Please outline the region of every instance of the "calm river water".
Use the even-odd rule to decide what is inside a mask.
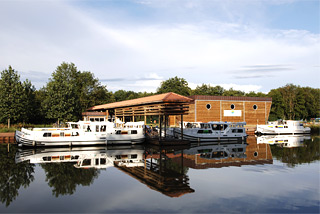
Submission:
[[[221,144],[214,143],[196,144],[179,148],[175,147],[137,146],[107,147],[42,148],[32,149],[19,148],[12,146],[1,145],[0,170],[0,197],[1,201],[0,213],[51,212],[96,213],[104,212],[123,213],[258,213],[320,213],[320,182],[319,178],[320,142],[320,136],[293,136],[259,137],[250,136],[246,142]]]

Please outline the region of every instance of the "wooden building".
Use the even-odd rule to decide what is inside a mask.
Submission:
[[[88,112],[83,113],[84,120],[98,121],[111,120],[118,118],[125,122],[132,121],[144,121],[146,125],[158,126],[162,121],[162,124],[173,126],[179,126],[182,120],[188,122],[202,122],[217,121],[240,122],[245,122],[249,125],[265,124],[268,120],[269,115],[272,102],[272,98],[264,97],[246,97],[224,96],[210,96],[196,95],[187,97],[171,92],[167,93],[161,94],[135,99],[95,106],[88,109]]]
[[[168,93],[160,94],[151,96],[118,102],[111,103],[95,106],[88,109],[88,112],[84,112],[82,113],[84,120],[91,121],[102,121],[107,120],[111,121],[117,118],[125,122],[132,121],[144,121],[146,125],[151,125],[155,126],[160,124],[161,122],[167,124],[168,118],[170,116],[178,116],[179,120],[182,121],[183,115],[188,115],[189,104],[193,99],[171,92]]]
[[[213,96],[195,95],[190,97],[193,101],[189,106],[189,113],[184,117],[184,121],[193,122],[225,121],[232,122],[245,122],[249,125],[265,124],[268,120],[272,102],[272,98],[264,97],[246,97],[224,96]]]

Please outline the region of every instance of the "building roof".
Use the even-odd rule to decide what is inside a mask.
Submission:
[[[146,97],[123,101],[111,103],[100,105],[94,106],[88,109],[89,110],[96,110],[109,109],[125,107],[142,105],[160,103],[187,103],[192,102],[192,99],[172,92],[161,94]]]
[[[270,97],[248,97],[230,96],[217,96],[199,95],[193,95],[188,97],[194,100],[217,100],[234,101],[272,101],[272,98]]]

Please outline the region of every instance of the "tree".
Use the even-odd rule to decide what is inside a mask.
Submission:
[[[84,72],[78,71],[77,67],[72,63],[70,64],[63,62],[55,71],[47,84],[43,89],[44,93],[44,99],[42,103],[43,108],[43,112],[45,112],[46,118],[53,121],[60,120],[69,121],[73,121],[81,119],[82,112],[92,106],[114,101],[112,93],[108,92],[105,86],[101,85],[98,79],[96,79],[92,73],[87,71]]]
[[[77,76],[80,74],[76,67],[73,63],[68,64],[64,62],[59,66],[57,67],[56,71],[52,74],[52,78],[50,78],[45,88],[45,98],[43,102],[43,106],[46,113],[46,118],[53,120],[65,120],[69,121],[76,120],[80,118],[81,112],[80,100],[79,91],[79,87],[77,87]]]
[[[235,90],[232,88],[228,89],[230,90],[225,90],[223,94],[223,96],[245,96],[245,92],[239,90]]]
[[[272,104],[270,112],[269,119],[270,121],[274,121],[280,119],[284,119],[284,106],[285,104],[281,93],[280,90],[274,89],[272,89],[268,94],[269,97],[272,97]]]
[[[210,86],[210,83],[209,85],[205,84],[200,85],[202,86],[197,86],[192,92],[192,94],[197,95],[201,95],[218,96],[222,96],[225,90],[220,86],[216,86],[214,87]]]
[[[165,93],[169,92],[173,92],[184,96],[188,96],[191,94],[191,90],[189,86],[188,87],[188,83],[185,79],[181,78],[178,78],[177,76],[173,78],[169,78],[168,80],[161,82],[161,84],[159,88],[157,90],[157,94]]]
[[[4,123],[9,119],[11,123],[24,122],[29,122],[29,119],[32,118],[32,112],[34,112],[33,107],[33,100],[35,88],[27,79],[24,83],[21,83],[20,78],[17,71],[15,71],[10,65],[8,71],[7,69],[1,72],[0,87],[0,122]]]

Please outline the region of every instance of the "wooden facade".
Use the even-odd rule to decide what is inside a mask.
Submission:
[[[258,97],[244,97],[212,96],[208,96],[196,95],[188,97],[193,99],[193,102],[189,106],[189,113],[184,118],[185,121],[192,122],[202,122],[217,121],[240,122],[245,122],[249,125],[265,124],[268,120],[272,102],[272,98]]]
[[[171,92],[169,93],[161,94],[157,95],[107,104],[91,107],[88,112],[84,112],[83,115],[85,120],[93,119],[98,120],[99,117],[104,117],[107,119],[114,118],[118,118],[123,121],[143,121],[148,125],[160,125],[161,121],[166,125],[173,126],[180,126],[182,120],[188,122],[202,122],[217,121],[240,122],[245,122],[249,125],[266,124],[268,120],[272,102],[272,99],[267,97],[245,97],[223,96],[210,96],[196,95],[187,97]]]

